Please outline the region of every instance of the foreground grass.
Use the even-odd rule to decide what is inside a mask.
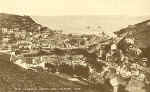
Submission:
[[[91,86],[90,87],[85,85],[83,85],[67,80],[57,76],[56,75],[45,72],[39,72],[27,71],[9,62],[9,56],[7,55],[0,55],[0,92],[44,92],[42,91],[46,92],[100,92],[100,91],[98,91],[99,87]],[[103,92],[104,92],[102,89],[101,92]],[[67,89],[64,89],[65,88]]]

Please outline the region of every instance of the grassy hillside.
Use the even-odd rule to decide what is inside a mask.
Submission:
[[[23,69],[9,62],[9,56],[7,55],[0,55],[0,92],[25,92],[27,91],[32,92],[36,92],[38,91],[34,89],[39,89],[43,88],[44,92],[50,92],[54,90],[56,91],[54,92],[66,92],[66,90],[58,91],[62,89],[59,88],[73,88],[71,89],[77,88],[81,88],[77,90],[76,91],[68,90],[70,92],[77,92],[75,91],[81,92],[101,92],[99,91],[98,91],[99,87],[90,87],[77,83],[64,79],[61,77],[56,76],[56,75],[45,72],[40,72],[26,71]],[[100,88],[102,90],[102,92],[104,92],[105,91]],[[31,88],[33,89],[28,89]],[[54,89],[57,88],[56,90]]]

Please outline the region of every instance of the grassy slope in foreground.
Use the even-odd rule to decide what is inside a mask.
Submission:
[[[0,57],[0,92],[19,92],[14,88],[19,88],[23,89],[28,88],[35,88],[33,89],[42,88],[81,88],[81,90],[77,92],[98,92],[100,91],[94,90],[94,88],[89,87],[76,83],[69,81],[65,79],[59,77],[53,74],[50,74],[46,72],[38,72],[26,71],[23,69],[9,62],[9,57],[10,56],[1,54]],[[34,90],[31,91],[30,89],[30,92],[38,92]],[[66,91],[69,92],[75,92],[77,91]],[[46,92],[52,92],[50,91],[43,91]],[[18,91],[21,92],[23,91]],[[63,92],[65,91],[60,91]],[[57,90],[56,92],[58,92]],[[102,92],[104,92],[103,90]]]

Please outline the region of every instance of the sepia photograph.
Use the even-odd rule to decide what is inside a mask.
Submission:
[[[150,92],[150,4],[150,0],[0,0],[0,92]]]

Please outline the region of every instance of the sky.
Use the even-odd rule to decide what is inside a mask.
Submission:
[[[11,13],[24,15],[28,15],[45,16],[52,16],[71,15],[124,15],[135,16],[150,15],[150,0],[0,0],[0,12],[5,13]]]

